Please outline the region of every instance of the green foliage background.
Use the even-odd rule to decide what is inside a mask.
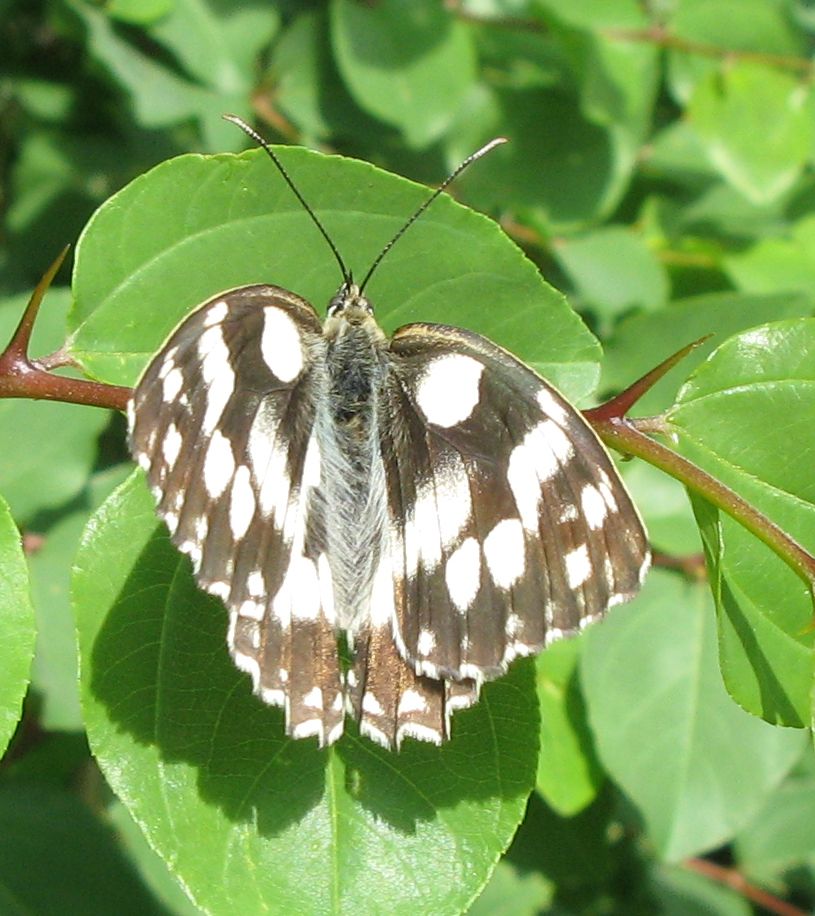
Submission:
[[[266,158],[254,151],[220,115],[227,110],[254,121],[271,141],[356,157],[380,168],[283,148],[286,165],[348,259],[360,272],[427,192],[380,169],[432,185],[493,135],[511,140],[457,182],[454,197],[492,216],[526,253],[527,261],[492,224],[442,198],[388,256],[370,289],[387,330],[416,319],[456,323],[489,335],[541,370],[581,405],[615,392],[689,341],[715,335],[646,396],[638,412],[664,415],[674,445],[815,551],[815,174],[814,11],[806,0],[350,0],[231,3],[227,0],[0,0],[0,160],[3,200],[0,330],[7,339],[39,275],[66,242],[75,242],[99,205],[77,248],[73,280],[50,291],[33,340],[36,355],[64,346],[87,373],[129,385],[175,321],[196,303],[231,285],[268,280],[294,289],[321,306],[337,285],[336,265]],[[749,914],[755,904],[815,907],[815,760],[807,733],[812,719],[812,601],[801,581],[750,534],[641,460],[623,467],[660,559],[639,599],[488,688],[480,706],[455,718],[454,740],[442,751],[409,742],[399,755],[382,753],[351,734],[329,753],[282,739],[281,716],[259,704],[227,658],[221,606],[202,597],[154,517],[150,498],[125,456],[122,419],[88,407],[0,400],[0,748],[9,745],[0,767],[0,910],[11,913],[380,912]],[[723,879],[732,872],[750,884],[736,892]],[[698,578],[704,550],[711,582]]]

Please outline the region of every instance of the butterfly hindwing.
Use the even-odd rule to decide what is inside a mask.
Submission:
[[[514,657],[540,651],[551,640],[574,630],[637,591],[648,562],[647,540],[641,522],[606,451],[582,416],[532,370],[480,335],[439,325],[414,324],[399,329],[391,340],[389,384],[383,403],[383,445],[398,583],[393,635],[403,655],[420,674],[451,679],[488,679],[500,675]]]
[[[310,304],[278,286],[250,286],[227,292],[200,306],[179,325],[140,379],[132,400],[130,445],[159,501],[159,513],[167,524],[174,543],[191,558],[199,585],[222,598],[230,613],[229,649],[238,666],[252,675],[255,690],[268,702],[286,708],[287,731],[295,736],[318,735],[322,741],[333,740],[342,730],[344,707],[332,609],[330,574],[324,559],[324,522],[319,494],[319,445],[313,432],[316,405],[326,396],[325,349],[321,325]]]

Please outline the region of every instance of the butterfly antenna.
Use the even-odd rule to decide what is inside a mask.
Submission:
[[[256,131],[239,116],[227,113],[223,115],[224,119],[236,125],[262,148],[270,157],[285,181],[310,217],[328,244],[338,263],[345,283],[352,283],[352,277],[343,260],[336,246],[321,222],[296,186],[270,144]]]
[[[384,247],[371,266],[359,287],[360,293],[364,290],[371,277],[384,258],[397,242],[405,233],[458,176],[470,165],[496,147],[508,141],[502,136],[492,140],[473,153],[457,166],[453,172],[439,185],[428,199],[424,201],[408,220],[401,227],[390,241]]]

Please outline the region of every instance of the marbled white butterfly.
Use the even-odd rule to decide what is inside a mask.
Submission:
[[[262,700],[285,708],[286,734],[330,744],[341,735],[346,713],[358,720],[361,733],[390,748],[408,737],[439,743],[449,737],[451,713],[476,703],[482,683],[504,674],[510,662],[578,629],[637,591],[650,560],[645,530],[611,459],[582,415],[534,371],[482,336],[456,327],[420,323],[403,326],[387,339],[363,290],[375,267],[397,238],[464,167],[465,162],[423,205],[382,253],[358,286],[314,213],[306,207],[337,258],[344,278],[322,324],[311,304],[293,292],[273,285],[250,285],[220,293],[196,308],[172,333],[138,381],[129,409],[131,451],[146,473],[173,541],[192,561],[198,584],[223,600],[229,611],[228,646],[236,665],[249,673]],[[268,152],[298,198],[302,199],[269,145],[241,120],[229,116]],[[344,632],[352,660],[344,666],[337,643]]]

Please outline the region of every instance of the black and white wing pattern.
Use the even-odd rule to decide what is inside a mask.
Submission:
[[[457,328],[423,324],[404,326],[389,341],[378,327],[367,301],[349,280],[332,300],[325,326],[307,301],[280,287],[260,285],[230,290],[204,303],[180,324],[142,375],[130,405],[130,447],[148,478],[174,543],[191,558],[198,584],[223,600],[229,612],[228,647],[237,666],[251,675],[256,694],[285,710],[287,734],[330,744],[342,734],[346,712],[358,720],[361,733],[390,748],[408,737],[439,743],[449,737],[451,714],[476,702],[483,683],[504,673],[510,662],[578,629],[638,590],[649,560],[646,533],[610,458],[582,416],[532,370],[484,338]],[[351,656],[345,671],[337,639],[345,632]]]
[[[398,329],[389,343],[389,374],[382,407],[382,440],[392,537],[391,568],[396,582],[393,633],[401,654],[420,675],[457,682],[468,678],[477,685],[502,674],[514,657],[536,653],[551,641],[576,631],[637,592],[649,563],[648,539],[636,510],[606,450],[578,411],[531,369],[482,336],[457,328],[415,323]]]
[[[198,584],[223,600],[229,612],[228,645],[236,665],[251,675],[255,691],[268,703],[284,707],[288,733],[297,737],[317,735],[321,743],[329,743],[341,734],[344,716],[344,684],[339,665],[330,571],[325,556],[325,518],[320,499],[320,461],[314,430],[315,407],[326,397],[325,345],[320,321],[309,303],[283,288],[258,285],[228,291],[206,302],[181,323],[139,380],[130,407],[130,447],[146,474],[175,545],[191,558]]]

